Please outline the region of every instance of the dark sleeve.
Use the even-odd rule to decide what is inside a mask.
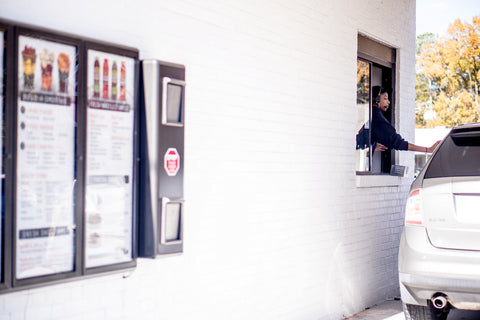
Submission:
[[[384,145],[389,149],[402,150],[408,150],[408,141],[404,140],[396,131],[394,127],[388,121],[383,115],[379,109],[374,107],[372,114],[372,144],[378,142]]]
[[[368,148],[369,144],[369,132],[370,130],[365,128],[365,126],[363,126],[360,130],[358,134],[356,136],[356,149],[363,149]]]

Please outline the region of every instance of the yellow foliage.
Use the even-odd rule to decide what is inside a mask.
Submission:
[[[472,18],[472,23],[463,22],[459,19],[455,20],[448,28],[447,35],[432,42],[427,42],[422,45],[420,53],[417,57],[417,69],[421,75],[429,80],[430,90],[430,96],[433,102],[432,107],[436,114],[436,118],[431,121],[421,121],[417,126],[443,125],[449,127],[459,123],[475,122],[479,121],[480,115],[478,96],[480,88],[480,15]],[[423,94],[425,92],[417,92],[417,97]],[[417,120],[423,120],[422,116],[417,116]]]

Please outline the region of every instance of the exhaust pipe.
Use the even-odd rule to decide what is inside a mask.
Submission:
[[[447,305],[447,300],[445,296],[441,295],[437,295],[432,298],[431,301],[433,305],[436,309],[444,309]]]

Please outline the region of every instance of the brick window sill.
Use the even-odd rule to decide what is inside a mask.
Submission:
[[[356,187],[359,188],[384,187],[385,186],[397,186],[401,185],[410,184],[413,180],[409,177],[401,177],[386,174],[382,175],[356,175]]]

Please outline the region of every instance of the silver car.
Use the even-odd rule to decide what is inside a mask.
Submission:
[[[399,251],[399,276],[401,295],[406,319],[446,319],[451,308],[471,310],[480,310],[480,123],[457,126],[451,130],[436,150],[412,185],[406,207],[404,230],[401,239]]]

